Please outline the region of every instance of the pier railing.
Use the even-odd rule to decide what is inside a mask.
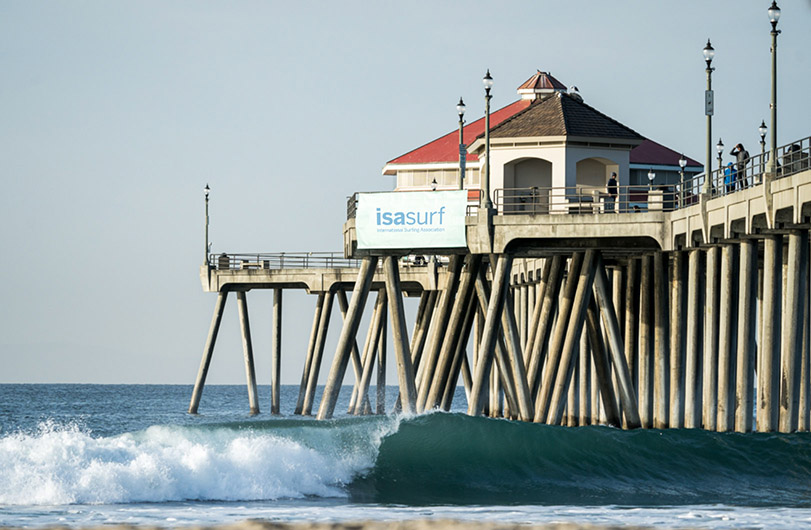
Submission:
[[[674,184],[647,186],[619,186],[617,195],[613,201],[605,186],[506,188],[493,190],[494,205],[500,215],[541,214],[584,214],[629,213],[641,211],[670,211],[697,204],[704,187],[707,173],[701,173],[692,178]],[[747,159],[742,169],[735,162],[709,171],[710,199],[750,188],[762,183],[769,159],[769,152],[754,155]],[[783,178],[811,168],[811,137],[805,137],[777,148],[776,178]],[[355,218],[357,206],[358,192],[347,198],[347,219]],[[478,215],[478,197],[472,196],[467,209],[467,216]]]
[[[360,268],[360,259],[348,259],[344,257],[342,252],[322,252],[288,253],[282,252],[280,253],[231,253],[209,254],[209,265],[216,270],[234,270],[257,269],[273,270],[290,269],[326,268]]]

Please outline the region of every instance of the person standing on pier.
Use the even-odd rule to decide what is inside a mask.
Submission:
[[[738,143],[730,152],[730,154],[736,157],[736,175],[735,180],[737,185],[737,189],[743,189],[747,187],[745,171],[746,162],[749,158],[749,154],[741,143]]]
[[[730,193],[735,190],[735,186],[736,172],[733,163],[730,161],[724,169],[724,177],[725,189],[726,193]]]
[[[607,184],[607,190],[608,196],[606,202],[606,212],[612,212],[616,213],[616,203],[618,195],[618,182],[616,178],[616,173],[612,172]]]

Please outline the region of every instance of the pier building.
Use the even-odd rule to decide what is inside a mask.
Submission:
[[[356,193],[349,198],[343,232],[343,255],[318,257],[270,255],[209,255],[200,273],[203,287],[218,297],[189,412],[197,411],[226,298],[235,291],[242,329],[251,411],[258,412],[246,292],[267,288],[274,291],[274,330],[280,325],[283,289],[305,289],[317,298],[296,413],[331,418],[350,362],[355,375],[351,413],[371,412],[368,390],[376,365],[379,389],[385,367],[386,329],[391,331],[399,384],[396,406],[409,413],[449,407],[459,380],[465,387],[469,412],[558,425],[606,424],[628,428],[696,428],[737,432],[809,430],[811,383],[809,235],[811,212],[811,138],[803,138],[747,160],[731,188],[720,170],[703,171],[698,163],[648,139],[590,106],[548,74],[539,72],[519,89],[522,99],[493,113],[488,131],[480,119],[461,128],[471,138],[462,157],[467,166],[462,180],[455,132],[388,162],[383,173],[397,176],[395,193]],[[335,297],[345,316],[333,357],[323,352],[328,319]],[[422,226],[415,204],[444,212],[448,227]],[[277,330],[274,334],[273,412],[278,412],[278,364],[281,360]],[[404,296],[420,296],[415,321],[405,322]],[[315,404],[315,388],[323,363],[330,367],[321,403]],[[373,313],[362,349],[358,341],[361,317],[368,305]],[[641,181],[641,175],[669,173],[669,179]],[[617,173],[616,195],[605,187],[611,173]],[[392,211],[393,226],[380,226],[385,211]],[[382,395],[375,410],[386,410]]]

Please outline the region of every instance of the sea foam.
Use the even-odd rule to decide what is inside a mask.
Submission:
[[[342,497],[346,495],[344,488],[355,476],[373,465],[382,436],[396,428],[396,422],[338,424],[328,429],[308,420],[294,424],[281,422],[221,427],[181,427],[153,426],[143,431],[110,437],[96,437],[75,425],[61,426],[43,422],[36,433],[16,433],[0,438],[0,505],[23,505],[98,504],[195,500],[248,501],[306,497]]]

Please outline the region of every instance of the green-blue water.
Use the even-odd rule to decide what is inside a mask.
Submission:
[[[245,387],[207,386],[197,417],[186,414],[191,386],[0,385],[0,525],[78,525],[117,523],[174,525],[226,523],[249,518],[292,520],[395,519],[419,517],[448,517],[533,523],[575,521],[596,524],[632,524],[664,527],[751,528],[793,528],[811,523],[811,435],[725,434],[685,430],[640,430],[628,432],[604,427],[564,428],[472,417],[457,413],[436,413],[413,417],[338,417],[325,423],[290,415],[297,395],[297,387],[283,387],[283,416],[248,416]],[[459,390],[456,409],[465,410],[464,394]],[[387,389],[390,405],[396,396],[396,388]],[[336,410],[345,410],[348,391]],[[269,388],[260,387],[261,397],[269,397]]]

